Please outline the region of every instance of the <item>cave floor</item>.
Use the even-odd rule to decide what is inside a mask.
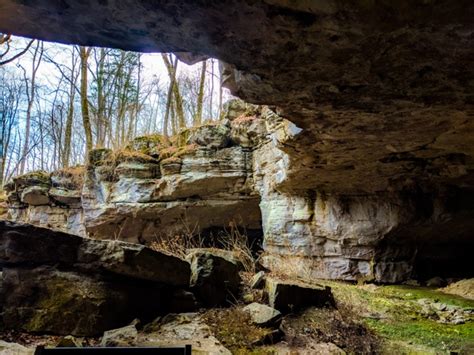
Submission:
[[[200,345],[206,339],[212,339],[212,350],[205,343],[197,353],[217,353],[256,354],[297,354],[322,353],[341,354],[346,353],[421,354],[438,354],[449,353],[474,354],[474,300],[444,293],[432,288],[401,285],[381,286],[370,284],[360,285],[331,281],[320,282],[332,287],[338,309],[312,308],[284,316],[280,326],[281,336],[274,345],[263,345],[256,340],[266,331],[251,324],[244,316],[242,310],[243,304],[238,304],[230,308],[222,309],[203,310],[193,318],[170,319],[169,332],[155,329],[146,331],[146,327],[140,331],[136,345],[158,346],[190,341],[189,334],[200,334],[201,338],[192,343]],[[18,343],[32,348],[36,345],[56,345],[60,337],[4,332],[0,334],[0,340]],[[82,339],[84,345],[98,345],[99,338]],[[208,335],[199,328],[203,326],[210,331]],[[187,339],[179,339],[183,335]],[[183,331],[177,331],[181,327]]]

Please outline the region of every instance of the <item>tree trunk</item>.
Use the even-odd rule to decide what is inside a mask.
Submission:
[[[162,58],[167,68],[170,79],[170,85],[168,91],[166,106],[166,110],[164,119],[163,128],[163,135],[168,138],[168,131],[169,119],[172,101],[174,85],[175,85],[176,75],[178,64],[178,58],[176,57],[172,66],[167,56],[167,54],[163,53]]]
[[[26,161],[29,150],[29,144],[31,125],[31,117],[33,105],[35,97],[36,89],[36,74],[42,59],[43,51],[43,42],[38,41],[34,54],[32,62],[32,71],[31,82],[30,86],[27,90],[28,102],[26,115],[25,138],[21,158],[20,168],[19,170],[20,174],[24,174]]]
[[[203,105],[204,91],[206,74],[207,60],[202,61],[202,67],[201,72],[199,90],[197,100],[197,106],[196,115],[194,119],[194,125],[200,125],[202,122],[202,115]]]
[[[86,155],[93,147],[93,142],[89,111],[88,94],[88,59],[91,49],[92,48],[80,47],[81,71],[81,83],[80,87],[81,103],[81,108],[83,121],[83,125],[85,133],[86,145]]]

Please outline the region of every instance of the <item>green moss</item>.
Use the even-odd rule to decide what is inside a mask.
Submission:
[[[425,298],[434,299],[446,304],[457,306],[465,308],[474,308],[474,300],[470,300],[459,296],[448,294],[441,292],[433,288],[421,287],[417,287],[401,285],[392,285],[388,286],[384,286],[380,292],[387,297],[404,299],[405,300],[415,300]]]
[[[417,352],[421,349],[429,349],[434,352],[453,350],[458,350],[465,347],[474,346],[474,327],[471,320],[459,325],[438,323],[435,319],[429,319],[422,311],[422,307],[416,300],[423,299],[428,299],[432,301],[460,307],[466,309],[473,309],[474,305],[473,301],[458,296],[446,294],[431,288],[400,285],[380,286],[370,285],[360,286],[339,282],[325,281],[321,283],[331,286],[338,305],[352,310],[360,315],[368,327],[385,339],[387,346],[394,346],[401,353],[413,353],[413,343]],[[400,351],[401,347],[405,347],[405,351]]]
[[[13,179],[16,185],[21,186],[26,186],[37,185],[48,186],[51,184],[50,175],[48,172],[41,170],[37,170],[39,171],[34,171],[26,173],[27,174],[20,175],[14,178]]]
[[[128,150],[135,151],[144,154],[154,156],[158,156],[161,150],[169,146],[169,142],[168,138],[160,134],[151,134],[149,135],[137,137],[128,144],[126,148]]]
[[[390,340],[401,340],[405,342],[412,343],[433,348],[437,350],[458,350],[474,343],[474,327],[470,323],[459,325],[442,324],[429,320],[399,321],[386,321],[382,320],[366,319],[365,322],[369,328],[382,335]]]

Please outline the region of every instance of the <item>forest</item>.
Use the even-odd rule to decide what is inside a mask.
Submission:
[[[130,52],[115,49],[69,45],[32,40],[0,33],[0,128],[1,132],[0,153],[0,185],[4,185],[13,176],[36,170],[51,171],[84,163],[87,151],[96,148],[107,148],[120,149],[135,137],[155,133],[167,136],[175,134],[181,129],[219,119],[223,104],[231,95],[221,86],[221,75],[218,61],[210,58],[189,66],[172,54],[151,54]]]

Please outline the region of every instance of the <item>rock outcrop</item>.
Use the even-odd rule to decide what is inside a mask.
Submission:
[[[284,150],[298,141],[302,130],[267,107],[250,105],[236,100],[229,103],[224,121],[183,131],[169,143],[160,136],[141,137],[131,142],[127,150],[116,152],[100,148],[91,152],[82,185],[72,184],[69,180],[81,180],[63,171],[51,174],[33,173],[15,178],[9,186],[10,215],[13,219],[92,237],[146,243],[176,235],[205,235],[234,226],[263,235],[263,253],[261,260],[264,266],[278,272],[306,278],[322,278],[386,282],[399,282],[413,277],[426,278],[439,275],[445,277],[469,276],[469,255],[473,248],[471,231],[474,227],[474,210],[469,191],[451,186],[387,191],[371,194],[346,195],[309,189],[303,191],[297,186],[290,192],[287,187],[291,180],[291,156]],[[49,205],[30,205],[22,198],[26,188],[40,187],[49,201]],[[70,204],[58,202],[57,192],[60,188],[63,196],[81,196]]]

